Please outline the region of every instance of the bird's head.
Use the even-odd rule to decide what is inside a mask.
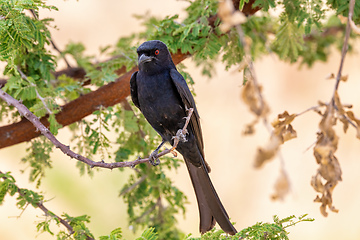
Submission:
[[[167,68],[175,67],[171,58],[171,56],[166,45],[162,42],[158,40],[153,40],[142,43],[137,49],[138,57],[138,62],[139,70],[149,73],[156,73],[161,71]]]

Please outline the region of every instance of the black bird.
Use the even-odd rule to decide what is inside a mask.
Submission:
[[[182,75],[177,71],[167,47],[164,43],[158,40],[146,41],[137,48],[139,71],[133,73],[130,81],[131,89],[131,96],[135,106],[139,108],[149,123],[158,133],[162,137],[163,141],[151,156],[154,156],[160,147],[166,142],[173,144],[173,138],[177,133],[178,130],[183,128],[187,114],[187,109],[194,108],[187,129],[188,133],[186,137],[186,141],[180,141],[176,148],[177,151],[181,153],[186,163],[197,199],[200,215],[200,232],[204,233],[212,229],[217,221],[224,231],[230,234],[234,235],[237,231],[231,223],[225,209],[220,200],[208,175],[210,169],[204,158],[204,150],[202,134],[198,112],[192,95]]]

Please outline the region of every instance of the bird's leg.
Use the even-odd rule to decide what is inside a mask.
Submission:
[[[150,164],[153,164],[151,165],[156,166],[160,164],[160,160],[156,157],[160,149],[165,143],[166,141],[163,139],[159,146],[150,154],[149,159]]]
[[[194,110],[193,108],[187,108],[187,106],[185,106],[186,111],[188,112],[188,116],[183,118],[186,120],[183,128],[178,130],[175,137],[174,135],[172,138],[173,140],[174,138],[174,143],[172,148],[170,149],[171,153],[177,146],[179,142],[185,142],[187,141],[186,136],[187,132],[188,134],[187,127],[188,125],[192,114]]]

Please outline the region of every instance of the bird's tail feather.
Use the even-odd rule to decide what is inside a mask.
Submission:
[[[229,220],[227,213],[220,200],[211,181],[207,171],[203,166],[197,167],[190,162],[185,160],[190,176],[195,192],[199,208],[200,218],[200,232],[204,233],[210,230],[214,227],[215,223],[218,222],[221,228],[227,233],[233,235],[237,232],[236,230]]]

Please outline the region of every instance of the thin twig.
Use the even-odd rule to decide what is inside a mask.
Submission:
[[[313,110],[317,110],[320,106],[318,104],[317,106],[313,106],[297,114],[296,113],[296,117],[297,117],[309,111]]]
[[[349,7],[349,17],[348,17],[346,29],[344,41],[341,53],[341,59],[339,69],[336,77],[336,81],[332,98],[332,102],[331,100],[333,107],[335,104],[335,96],[337,89],[338,91],[339,84],[341,80],[343,66],[345,58],[348,48],[348,42],[350,37],[351,29],[350,20],[352,17],[354,9],[355,1],[356,0],[350,0]]]
[[[119,196],[122,196],[131,191],[137,186],[143,182],[147,177],[147,175],[143,175],[141,178],[129,187],[120,193]]]
[[[352,19],[353,14],[354,10],[355,0],[351,0],[349,4],[349,8],[348,21],[348,26],[349,24],[351,28],[355,33],[360,34],[360,28],[358,28]]]
[[[265,106],[263,97],[260,89],[255,70],[252,59],[251,60],[250,46],[246,43],[245,36],[245,35],[241,26],[242,25],[236,25],[236,29],[239,36],[240,41],[243,46],[245,54],[244,59],[244,60],[247,64],[250,71],[251,76],[260,101],[260,109],[262,110],[264,107]]]
[[[72,227],[68,222],[57,215],[44,206],[43,202],[41,201],[40,201],[36,203],[36,206],[44,212],[46,216],[50,216],[57,219],[58,221],[59,222],[68,229],[70,235],[74,233],[74,229]],[[23,192],[21,191],[22,189],[15,185],[17,189],[18,194],[23,197],[25,196]],[[88,240],[92,240],[94,239],[88,236],[87,237]],[[2,179],[6,180],[8,178],[3,176]],[[0,173],[0,174],[4,174],[1,170]]]
[[[141,222],[142,218],[148,215],[153,211],[155,210],[156,206],[158,206],[158,203],[154,204],[153,205],[153,206],[144,212],[137,218],[134,220],[134,222],[139,223]]]
[[[336,78],[336,82],[334,88],[333,95],[331,99],[331,104],[329,104],[329,111],[338,110],[338,109],[335,103],[335,99],[336,93],[338,90],[341,79],[344,62],[348,48],[348,44],[352,27],[352,18],[354,10],[355,0],[350,0],[349,5],[349,10],[346,28],[344,42],[342,47],[340,64],[338,72]],[[350,119],[344,114],[339,114],[343,117],[354,127],[357,129],[357,125]]]
[[[19,113],[27,119],[47,138],[58,148],[65,154],[72,158],[74,158],[90,166],[91,168],[96,167],[106,168],[110,169],[124,167],[133,167],[138,164],[142,163],[149,162],[150,158],[145,158],[143,159],[139,158],[134,161],[128,162],[120,162],[106,163],[102,161],[96,162],[89,159],[85,157],[70,150],[69,146],[64,145],[58,140],[55,137],[50,131],[49,129],[45,127],[35,115],[24,105],[5,92],[0,88],[0,98],[7,102],[8,104],[13,106],[18,109]],[[174,144],[171,149],[167,149],[154,156],[156,158],[163,156],[173,151],[177,146],[180,140],[180,137],[176,136],[174,138]],[[181,130],[184,135],[186,134],[186,129],[189,123],[191,116],[193,112],[192,108],[188,110],[188,115],[184,126]]]

